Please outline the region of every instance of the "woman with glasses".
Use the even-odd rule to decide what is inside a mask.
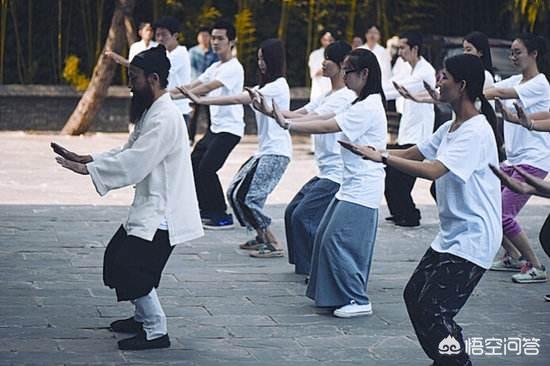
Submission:
[[[550,108],[550,85],[545,75],[540,72],[546,48],[544,39],[529,33],[521,35],[514,40],[511,46],[511,60],[521,73],[497,83],[491,88],[483,91],[489,99],[500,98],[506,107],[511,107],[513,102],[517,102],[529,114],[539,112],[547,112]],[[520,272],[512,276],[513,281],[519,283],[526,283],[547,282],[546,270],[532,249],[526,234],[516,220],[517,215],[532,195],[513,192],[508,187],[502,186],[502,203],[503,207],[502,220],[504,235],[502,245],[505,251],[503,256],[494,263],[490,269],[500,271],[513,271]],[[504,119],[504,137],[507,159],[507,163],[502,165],[503,172],[513,178],[523,181],[524,177],[517,173],[513,166],[518,166],[524,171],[538,178],[544,178],[550,169],[550,135],[546,132],[541,132],[528,129]]]
[[[384,189],[384,168],[379,164],[365,160],[344,149],[342,153],[343,169],[342,183],[336,195],[325,212],[315,236],[311,267],[311,273],[306,295],[315,301],[316,306],[335,308],[333,315],[346,318],[372,314],[372,306],[367,293],[367,286],[376,235],[378,216],[378,210]],[[299,122],[291,118],[287,119],[281,114],[276,104],[273,105],[275,119],[280,126],[292,131],[317,134],[342,132],[342,141],[384,148],[386,143],[387,123],[384,106],[380,67],[374,53],[364,49],[354,49],[344,60],[342,71],[346,86],[358,95],[350,107],[335,116],[321,116],[307,122]]]

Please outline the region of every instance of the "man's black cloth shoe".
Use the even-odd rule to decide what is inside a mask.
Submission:
[[[133,316],[130,318],[121,320],[117,320],[111,323],[110,326],[112,331],[122,333],[138,333],[143,331],[143,323],[136,321]]]
[[[167,348],[171,346],[169,338],[167,334],[161,337],[151,340],[146,340],[146,335],[144,331],[142,331],[136,335],[136,336],[118,341],[118,348],[121,350],[143,350],[150,349]]]
[[[420,226],[420,220],[418,219],[413,219],[399,218],[394,221],[394,224],[398,226],[407,227],[416,227]]]

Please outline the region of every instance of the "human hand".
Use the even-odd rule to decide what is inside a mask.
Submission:
[[[275,101],[273,99],[272,104],[273,116],[274,120],[278,123],[281,128],[285,129],[289,129],[290,123],[286,121]]]
[[[93,161],[93,158],[89,155],[80,155],[70,151],[69,150],[54,142],[51,142],[50,145],[54,152],[62,157],[67,160],[76,162],[81,163],[87,163]]]
[[[500,98],[495,98],[495,110],[502,115],[502,118],[507,121],[514,123],[518,123],[520,122],[517,115],[512,112],[506,107],[505,107]]]
[[[124,64],[125,58],[113,51],[109,50],[108,50],[104,52],[105,56],[112,59],[114,61],[119,64]]]
[[[528,118],[528,117],[524,110],[519,104],[514,102],[514,106],[517,113],[518,122],[524,127],[528,129],[529,130],[533,130],[534,124],[532,120]]]
[[[262,93],[257,90],[249,88],[250,87],[245,87],[245,89],[249,94],[252,101],[252,104],[253,108],[262,113],[271,117],[273,117],[273,111],[272,109],[267,102],[266,98],[265,97]]]
[[[419,102],[419,100],[414,96],[403,86],[399,86],[399,87],[397,90],[401,96],[407,99],[411,100],[415,102]]]
[[[89,173],[87,169],[86,165],[78,162],[68,160],[62,157],[59,156],[55,158],[56,162],[63,167],[81,175],[88,175]]]
[[[425,81],[423,81],[423,85],[425,90],[427,91],[430,96],[434,101],[438,101],[440,100],[440,96],[439,92],[428,83]]]
[[[201,104],[201,98],[191,91],[183,86],[176,86],[176,88],[181,94],[190,99],[193,103],[197,104]]]
[[[525,182],[522,182],[505,174],[501,169],[491,164],[488,165],[492,171],[499,179],[501,183],[513,191],[517,193],[524,194],[532,194],[536,193],[536,188]],[[514,169],[518,169],[515,166]]]
[[[366,160],[370,160],[376,162],[382,162],[382,154],[375,149],[374,147],[355,144],[347,141],[342,140],[338,140],[338,142],[341,146],[355,154],[360,156]]]

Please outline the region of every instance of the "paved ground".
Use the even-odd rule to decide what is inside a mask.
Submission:
[[[338,319],[313,307],[311,301],[304,297],[303,277],[294,274],[285,259],[258,260],[235,248],[250,235],[243,228],[227,232],[208,232],[205,237],[177,247],[168,264],[159,293],[169,320],[169,331],[173,344],[172,349],[141,352],[119,352],[116,347],[117,336],[105,327],[114,319],[128,316],[132,308],[126,303],[117,304],[112,291],[101,285],[101,265],[104,246],[126,214],[131,189],[114,192],[102,199],[98,198],[87,177],[80,177],[57,168],[46,144],[53,139],[79,151],[100,151],[123,142],[124,135],[102,135],[74,138],[16,133],[0,133],[2,156],[0,163],[0,364],[58,365],[63,364],[292,365],[429,365],[417,342],[406,314],[401,295],[403,287],[419,259],[436,233],[438,224],[434,205],[427,193],[427,183],[418,182],[414,196],[422,204],[423,224],[419,229],[402,229],[383,222],[379,226],[369,290],[375,312],[373,316],[349,320]],[[486,342],[480,351],[487,353],[501,340],[509,346],[507,356],[482,355],[474,357],[475,365],[550,365],[550,304],[542,301],[542,295],[550,292],[549,284],[519,285],[511,283],[509,274],[488,272],[457,319],[470,339]],[[281,185],[270,200],[269,211],[273,214],[275,231],[283,239],[283,205],[301,185],[316,172],[310,155],[306,155],[307,145],[299,144],[295,148],[295,157]],[[550,201],[535,199],[522,213],[520,220],[533,242],[549,209]],[[254,149],[253,143],[240,145],[222,172],[223,181],[227,182],[238,167]],[[539,339],[538,355],[512,355],[513,337]],[[537,244],[536,249],[545,263],[549,263]],[[502,353],[504,348],[500,346],[492,350]],[[381,218],[388,212],[382,207]]]

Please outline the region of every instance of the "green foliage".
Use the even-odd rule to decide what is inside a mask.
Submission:
[[[367,1],[345,0],[136,0],[134,22],[151,21],[162,15],[173,15],[182,22],[180,41],[188,47],[195,46],[198,26],[207,26],[221,18],[235,21],[238,32],[238,56],[246,70],[246,84],[255,84],[256,66],[256,52],[260,42],[267,38],[280,37],[285,43],[287,50],[287,78],[291,86],[302,86],[308,81],[306,61],[310,51],[319,47],[319,32],[330,28],[337,38],[349,40],[351,34],[364,36],[367,24],[376,22],[381,28],[383,41],[407,29],[416,29],[426,34],[461,36],[473,30],[480,30],[495,38],[512,38],[517,32],[530,30],[543,35],[550,34],[550,0],[371,0]],[[0,68],[4,83],[28,83],[55,84],[64,82],[62,74],[64,62],[70,54],[79,58],[81,74],[90,76],[106,37],[115,2],[102,0],[2,0],[0,10]],[[115,83],[123,82],[121,73],[117,73]]]

